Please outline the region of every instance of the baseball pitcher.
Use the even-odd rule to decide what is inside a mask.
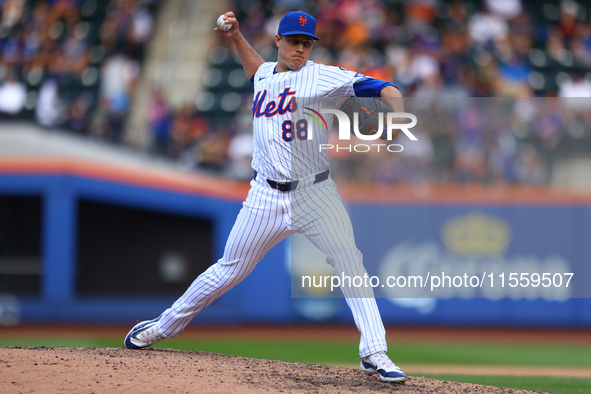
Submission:
[[[330,174],[327,151],[303,148],[310,137],[309,123],[293,117],[298,109],[297,97],[304,97],[310,102],[353,96],[366,97],[378,97],[398,104],[402,97],[398,89],[391,83],[375,79],[342,68],[317,64],[308,59],[316,40],[316,20],[307,13],[297,11],[287,13],[281,20],[275,38],[278,54],[277,62],[265,62],[242,36],[234,12],[227,12],[218,19],[218,26],[215,30],[233,42],[245,72],[254,87],[254,99],[252,111],[254,142],[254,151],[252,165],[254,172],[250,190],[226,243],[223,256],[196,279],[182,296],[156,319],[139,323],[129,332],[124,342],[126,347],[132,349],[144,348],[162,340],[178,335],[200,311],[244,279],[271,248],[291,234],[302,233],[327,256],[327,262],[333,266],[337,275],[362,276],[365,272],[361,253],[356,246],[352,226]],[[359,350],[361,369],[369,374],[378,373],[381,380],[387,382],[404,382],[407,376],[388,358],[385,331],[372,289],[341,288],[361,336]],[[396,112],[401,112],[395,103],[390,107]],[[317,131],[313,138],[323,138]]]

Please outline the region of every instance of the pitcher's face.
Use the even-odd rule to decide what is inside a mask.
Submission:
[[[308,60],[315,41],[312,37],[305,35],[292,35],[284,36],[276,35],[275,38],[276,44],[278,48],[278,59],[277,72],[282,72],[292,70],[296,70],[304,66]]]

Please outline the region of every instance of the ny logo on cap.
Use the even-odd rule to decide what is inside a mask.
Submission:
[[[300,16],[299,18],[299,22],[303,28],[307,23],[307,17]]]

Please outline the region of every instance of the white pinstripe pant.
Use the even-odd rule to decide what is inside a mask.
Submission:
[[[161,315],[158,332],[165,337],[173,337],[179,334],[199,312],[249,275],[256,265],[270,249],[286,237],[297,232],[302,233],[327,256],[327,262],[334,267],[336,275],[362,276],[365,271],[362,261],[362,255],[355,245],[352,226],[334,182],[330,179],[309,186],[300,184],[296,190],[286,193],[272,189],[261,176],[251,182],[251,188],[228,238],[222,258],[198,277],[178,300]],[[347,303],[351,310],[357,327],[361,334],[359,350],[361,358],[387,348],[384,328],[371,287],[367,289],[342,288]]]

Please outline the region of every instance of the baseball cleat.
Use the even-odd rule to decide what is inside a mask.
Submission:
[[[393,382],[402,383],[406,380],[406,376],[404,372],[390,360],[383,350],[382,352],[375,353],[361,360],[360,365],[361,369],[368,374],[378,373],[381,381],[388,382]]]
[[[124,342],[125,347],[129,349],[138,349],[150,346],[166,338],[158,334],[158,323],[159,317],[153,320],[141,322],[134,326],[127,335]]]

